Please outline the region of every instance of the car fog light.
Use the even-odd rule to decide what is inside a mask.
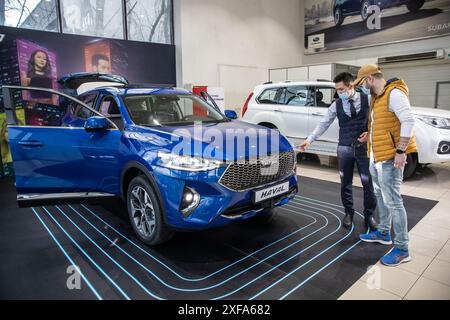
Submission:
[[[444,141],[440,143],[439,146],[438,150],[438,154],[449,154],[450,152],[450,142],[448,142]]]
[[[185,187],[182,198],[180,208],[180,210],[184,217],[186,217],[194,211],[198,205],[200,200],[200,196],[194,189],[187,187]]]

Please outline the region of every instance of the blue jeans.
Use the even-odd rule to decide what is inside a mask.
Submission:
[[[372,216],[376,209],[376,204],[377,202],[374,193],[373,184],[371,179],[371,175],[369,171],[369,159],[367,156],[367,146],[357,147],[345,146],[339,145],[337,151],[341,183],[341,199],[346,213],[353,214],[354,210],[353,195],[352,188],[355,163],[357,167],[363,187],[364,199],[364,215],[368,217]]]
[[[372,160],[370,166],[370,171],[372,178],[379,214],[379,220],[378,231],[385,233],[390,233],[392,222],[394,233],[394,246],[399,249],[404,250],[408,250],[409,237],[408,235],[407,214],[404,207],[403,200],[400,191],[400,187],[403,180],[403,168],[395,168],[393,159],[388,161],[380,162],[375,164]]]

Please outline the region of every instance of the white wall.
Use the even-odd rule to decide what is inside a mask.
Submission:
[[[307,55],[303,52],[304,27],[303,23],[304,1],[300,0],[174,0],[175,41],[177,48],[177,75],[178,85],[191,84],[225,87],[226,108],[240,110],[246,98],[255,85],[268,81],[268,69],[334,62],[353,65],[361,65],[365,63],[375,63],[378,57],[417,52],[435,49],[450,48],[450,36],[363,48]],[[450,80],[450,64],[423,65],[419,63],[414,65],[398,65],[385,70],[386,76],[396,76],[405,79],[411,88],[411,100],[414,105],[427,106],[434,106],[435,82],[441,80]],[[284,79],[286,75],[280,73],[280,79]]]
[[[256,85],[267,81],[269,68],[301,64],[301,53],[303,45],[303,40],[301,12],[301,0],[285,0],[281,1],[265,0],[175,0],[174,5],[176,45],[177,49],[178,85],[191,84],[225,87],[226,107],[239,110],[250,92]]]

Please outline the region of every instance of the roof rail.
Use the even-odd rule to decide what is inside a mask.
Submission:
[[[318,79],[315,81],[320,82],[334,82],[332,80],[324,79]]]
[[[263,83],[263,85],[272,84],[274,83],[272,81],[268,81],[268,82]]]

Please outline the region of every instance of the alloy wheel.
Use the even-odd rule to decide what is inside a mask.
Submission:
[[[340,10],[336,10],[335,13],[334,17],[335,21],[335,24],[338,24],[340,20]]]
[[[153,204],[146,190],[141,186],[135,186],[132,190],[130,200],[133,221],[137,229],[142,236],[147,237],[151,237],[155,230],[156,222],[154,209]]]
[[[368,14],[369,2],[367,1],[366,0],[363,4],[361,11],[362,18],[364,21],[368,19]]]

